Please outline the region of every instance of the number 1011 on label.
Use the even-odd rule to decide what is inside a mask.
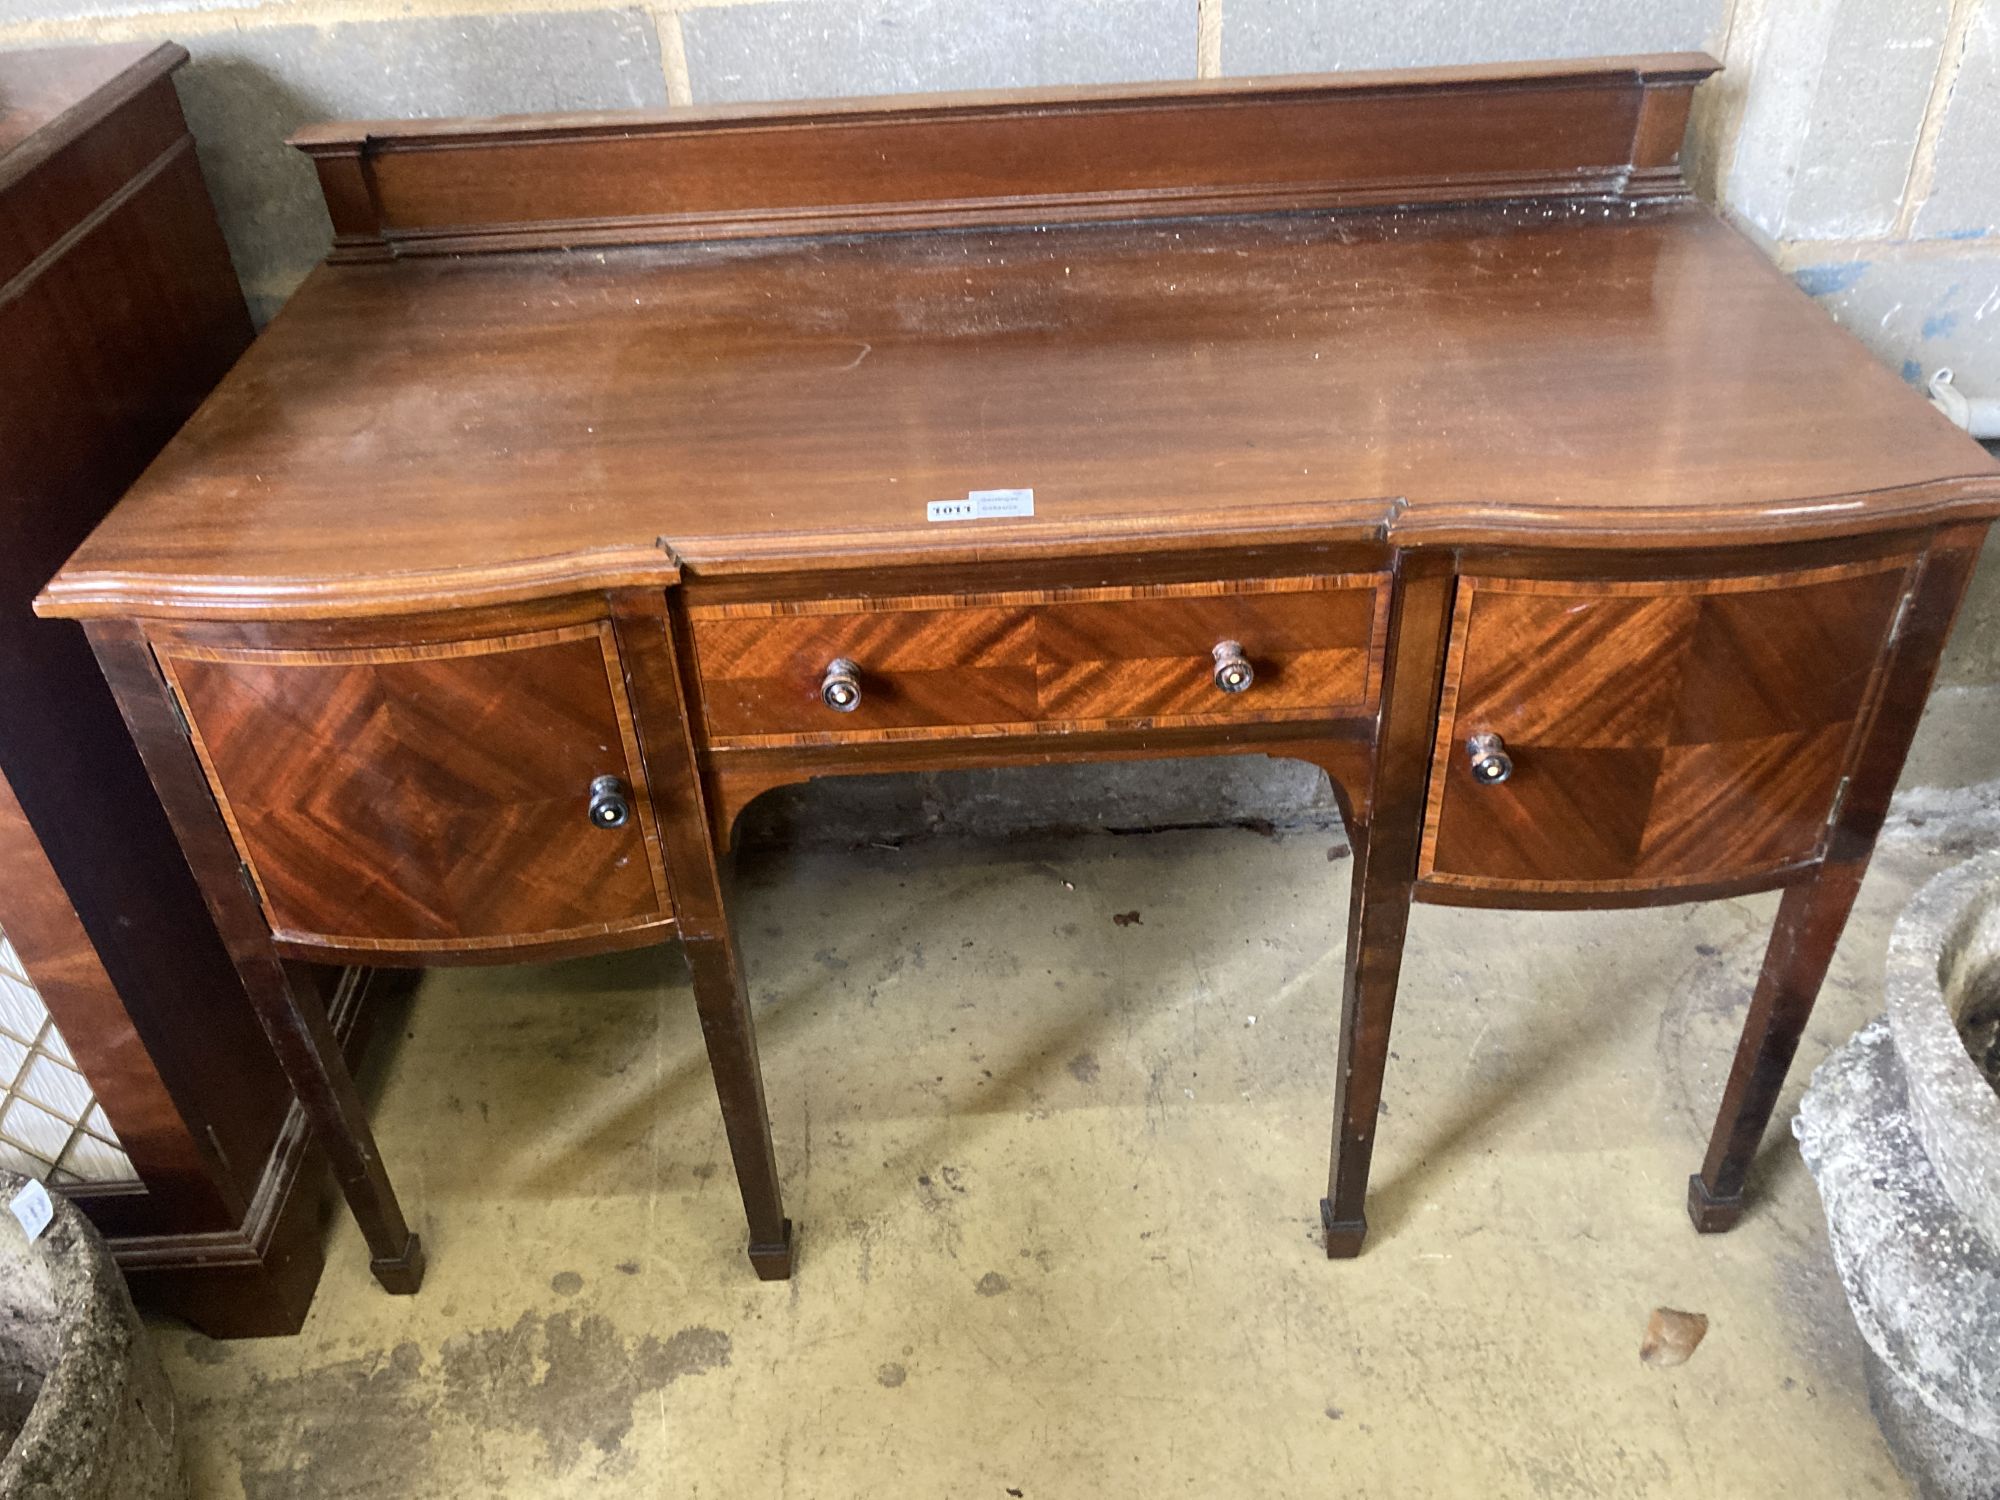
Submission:
[[[970,491],[964,499],[934,501],[927,504],[927,520],[931,522],[972,520],[1008,517],[1032,517],[1034,513],[1034,493],[1032,489],[1006,489],[1002,490]]]

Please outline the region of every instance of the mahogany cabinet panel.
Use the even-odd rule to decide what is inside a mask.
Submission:
[[[1454,607],[1419,873],[1429,883],[1473,888],[1575,890],[1671,886],[1741,878],[1805,861],[1817,855],[1913,569],[1909,555],[1806,571],[1697,581],[1552,581],[1472,576],[1461,579]],[[1500,784],[1479,780],[1466,743],[1481,733],[1499,735],[1513,772]]]
[[[1009,733],[1101,727],[1207,725],[1353,716],[1365,713],[1377,696],[1388,603],[1388,574],[1374,573],[971,595],[696,605],[689,610],[709,737],[717,747],[850,742],[923,736],[935,731]],[[824,675],[835,660],[852,661],[859,675],[860,702],[849,712],[834,711],[820,697]],[[1244,691],[1227,693],[1216,686],[1216,647],[1236,641],[1254,676]]]
[[[473,948],[591,936],[660,923],[669,909],[664,873],[644,788],[639,751],[610,627],[600,622],[491,638],[405,647],[291,650],[159,642],[155,651],[184,708],[196,749],[276,936],[288,944],[362,950]],[[600,827],[589,815],[592,784],[607,775],[628,787],[631,812],[620,827]]]
[[[70,621],[36,619],[33,595],[103,518],[250,345],[253,331],[169,75],[187,56],[178,46],[138,44],[0,51],[0,341],[7,381],[0,412],[0,942],[0,989],[13,989],[6,1031],[29,1030],[36,1057],[1,1094],[0,1139],[10,1166],[53,1160],[47,1179],[93,1219],[142,1303],[172,1309],[215,1336],[283,1333],[299,1326],[320,1270],[321,1157],[207,909],[85,635]],[[341,1033],[353,1045],[365,1014],[366,975],[301,965],[299,983],[330,997]]]
[[[1518,197],[1551,187],[1635,198],[1667,191],[1692,86],[1717,66],[1701,53],[1341,75],[1320,80],[1254,78],[854,100],[568,117],[565,137],[527,129],[488,139],[458,120],[310,126],[293,140],[316,160],[335,230],[334,261],[505,248],[862,232],[1006,222],[1027,206],[1043,224],[1363,203],[1406,203],[1444,186],[1464,198]],[[589,172],[574,170],[578,140],[594,145]]]

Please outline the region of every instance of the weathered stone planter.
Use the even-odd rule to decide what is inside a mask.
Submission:
[[[55,1218],[41,1239],[32,1245],[11,1215],[0,1211],[0,1421],[12,1442],[0,1464],[0,1496],[7,1500],[156,1500],[187,1496],[173,1396],[161,1365],[111,1258],[92,1227],[61,1198],[55,1199]],[[27,1179],[0,1170],[0,1204],[11,1200]]]
[[[1978,1029],[2000,1009],[2000,851],[1977,857],[1937,876],[1909,903],[1892,936],[1886,983],[1887,1019],[1907,1078],[1910,1102],[1925,1153],[1950,1199],[1992,1245],[2000,1246],[2000,1094],[1965,1042],[1968,1023]]]
[[[1879,1420],[1900,1464],[1925,1496],[1943,1500],[2000,1500],[2000,1143],[2000,1099],[1960,1035],[1959,1021],[2000,1000],[2000,854],[1984,856],[1937,877],[1910,904],[1891,938],[1886,1016],[1865,1029],[1817,1070],[1793,1126],[1825,1207],[1834,1257],[1870,1356],[1869,1380]]]

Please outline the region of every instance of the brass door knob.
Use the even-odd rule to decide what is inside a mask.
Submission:
[[[857,708],[861,700],[861,688],[858,665],[848,658],[836,658],[827,666],[820,688],[820,696],[826,705],[838,712],[849,713]]]
[[[629,790],[624,782],[615,775],[598,776],[591,784],[587,815],[594,826],[609,830],[621,829],[630,819]]]
[[[1214,663],[1213,679],[1217,689],[1226,694],[1238,694],[1248,689],[1254,681],[1254,669],[1245,656],[1240,642],[1225,640],[1217,644],[1212,651]]]
[[[1471,735],[1465,743],[1472,773],[1476,781],[1490,785],[1508,781],[1513,769],[1513,763],[1506,751],[1501,736],[1491,732],[1482,732]]]

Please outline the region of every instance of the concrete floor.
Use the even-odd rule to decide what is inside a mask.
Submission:
[[[198,1495],[268,1500],[446,1496],[1392,1496],[1904,1495],[1866,1406],[1857,1341],[1830,1266],[1814,1190],[1781,1123],[1759,1163],[1754,1208],[1732,1235],[1697,1238],[1682,1211],[1776,898],[1583,917],[1419,909],[1413,919],[1364,1257],[1330,1265],[1318,1250],[1349,862],[1337,836],[1216,831],[763,856],[741,873],[740,918],[801,1264],[790,1285],[759,1285],[742,1258],[742,1221],[681,963],[659,952],[532,968],[429,975],[380,1056],[378,1133],[433,1260],[419,1298],[379,1295],[352,1224],[335,1219],[320,1299],[301,1337],[227,1346],[156,1323],[187,1416]],[[1887,926],[1916,881],[1995,837],[2000,691],[1953,687],[1942,693],[1780,1110],[1785,1121],[1811,1067],[1876,1010]],[[1657,1370],[1637,1358],[1650,1309],[1705,1312],[1710,1331],[1688,1364]]]

